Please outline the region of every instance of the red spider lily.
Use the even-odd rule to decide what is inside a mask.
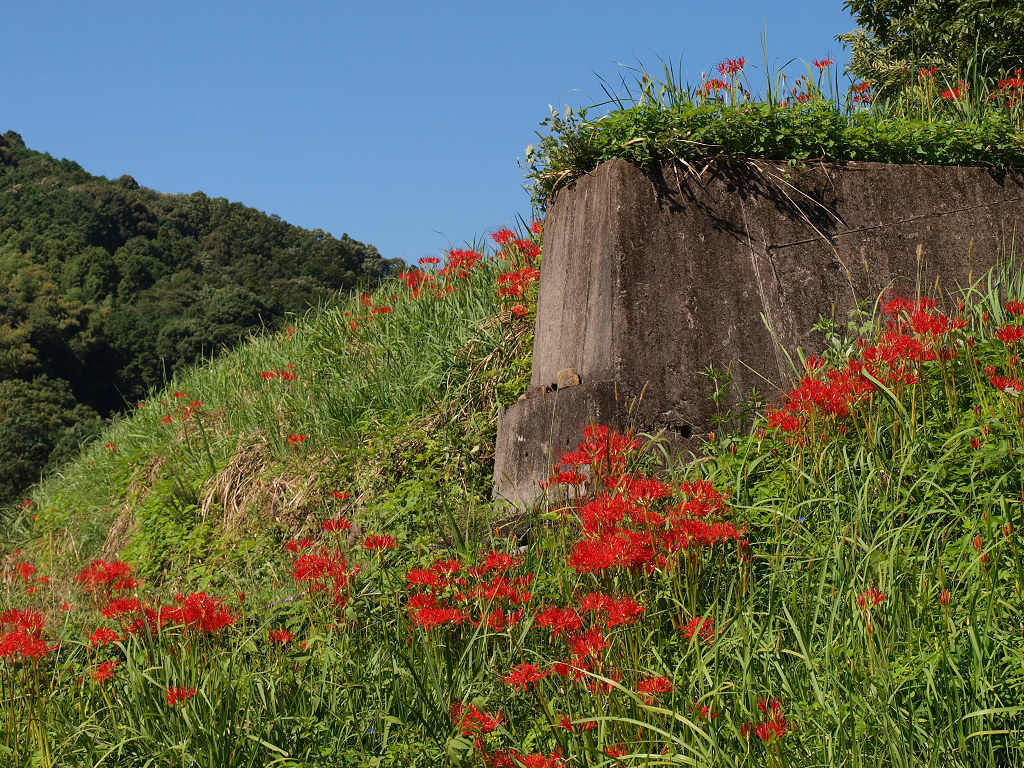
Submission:
[[[24,631],[34,635],[39,635],[45,627],[46,619],[39,611],[32,609],[21,609],[11,608],[0,614],[0,629],[5,625],[10,625],[17,631]]]
[[[495,295],[500,296],[521,298],[525,293],[531,283],[539,279],[540,271],[531,267],[526,267],[517,271],[500,274],[497,279],[498,289]]]
[[[468,277],[473,267],[483,258],[482,254],[471,250],[458,249],[448,252],[445,265],[439,272],[442,276],[460,279]]]
[[[88,566],[77,574],[74,581],[83,585],[83,589],[89,593],[103,593],[108,595],[113,592],[125,591],[135,589],[139,586],[139,582],[132,575],[132,566],[128,563],[121,561],[115,561],[107,562],[101,559],[94,559]]]
[[[486,581],[479,583],[463,594],[462,599],[466,600],[473,598],[489,603],[500,599],[516,605],[522,605],[532,600],[532,595],[527,589],[534,577],[533,573],[525,576],[509,579],[503,574],[499,574]]]
[[[712,618],[697,617],[689,621],[682,629],[682,633],[687,640],[692,640],[695,636],[704,640],[706,644],[711,645],[714,643],[716,635],[714,626],[714,622]]]
[[[119,598],[111,601],[99,612],[106,618],[119,618],[123,616],[141,611],[141,603],[139,599],[135,598]]]
[[[460,625],[468,618],[467,614],[457,609],[440,607],[435,605],[428,605],[417,611],[413,616],[414,622],[428,632],[439,626],[447,624],[454,626]]]
[[[695,701],[693,706],[696,714],[703,719],[709,721],[717,717],[719,713],[717,713],[711,710],[710,706],[701,704]]]
[[[994,366],[986,366],[986,373],[990,382],[994,387],[1002,392],[1009,394],[1018,394],[1024,390],[1024,382],[1013,378],[997,375],[996,370]]]
[[[283,628],[278,628],[268,631],[268,640],[272,642],[284,645],[294,639],[294,634]]]
[[[576,472],[585,467],[589,467],[592,480],[597,485],[603,485],[606,480],[623,475],[628,454],[640,448],[640,442],[634,438],[631,430],[623,434],[603,425],[591,425],[583,430],[583,439],[575,451],[561,455],[558,471],[562,468]]]
[[[302,539],[289,541],[284,547],[285,550],[293,553],[297,553],[300,551],[311,547],[313,543],[311,539],[305,538]]]
[[[90,677],[99,684],[103,684],[108,679],[116,674],[116,668],[122,663],[117,660],[109,660],[100,663],[96,669],[90,672]]]
[[[453,724],[467,737],[483,735],[491,732],[504,725],[505,719],[502,711],[492,714],[479,709],[473,704],[454,703],[451,708],[450,713]]]
[[[503,228],[491,234],[490,236],[493,241],[500,246],[502,246],[513,241],[516,237],[516,233],[506,228]]]
[[[534,625],[540,627],[546,627],[550,629],[552,639],[557,639],[559,635],[571,633],[582,629],[582,621],[578,612],[572,607],[559,608],[555,607],[549,607],[538,613],[534,620]]]
[[[972,545],[975,550],[980,556],[981,562],[984,563],[988,561],[988,554],[983,552],[984,547],[984,543],[980,534],[976,534],[972,541]]]
[[[581,733],[597,727],[597,721],[590,721],[574,724],[568,715],[563,715],[558,723],[559,727],[574,733]]]
[[[14,565],[11,573],[14,577],[26,582],[28,582],[36,571],[36,567],[27,562],[19,562]]]
[[[470,570],[470,574],[474,576],[481,576],[491,572],[504,573],[516,567],[519,567],[523,562],[522,558],[517,558],[505,553],[490,551],[487,555],[483,563],[475,568]]]
[[[1020,326],[1007,325],[1002,327],[996,332],[995,336],[1006,344],[1009,345],[1018,343],[1024,336],[1024,327]]]
[[[287,442],[288,446],[293,447],[298,445],[305,441],[307,436],[304,434],[289,434],[287,437]]]
[[[704,82],[702,89],[705,95],[710,95],[712,91],[717,92],[730,90],[729,84],[717,78],[710,78]]]
[[[118,634],[115,630],[108,628],[99,628],[91,634],[89,640],[92,647],[100,645],[105,645],[118,642],[120,638]]]
[[[557,750],[547,757],[541,753],[522,754],[512,750],[498,750],[485,757],[485,765],[489,768],[562,768],[565,764],[563,760],[561,751]]]
[[[432,275],[421,270],[401,271],[398,277],[407,287],[410,291],[413,298],[418,298],[421,294],[423,286],[433,284],[435,279]]]
[[[586,611],[596,612],[604,609],[606,603],[613,598],[602,593],[591,593],[586,595],[579,600],[579,610]]]
[[[867,590],[857,596],[857,602],[860,607],[873,607],[879,605],[886,599],[887,595],[879,590],[872,584]]]
[[[730,75],[738,73],[744,68],[746,61],[746,57],[742,57],[734,59],[729,58],[717,65],[717,71],[723,75]]]
[[[511,313],[518,317],[524,317],[530,313],[530,309],[525,305],[517,303],[511,307]]]
[[[835,61],[830,57],[828,58],[820,59],[812,61],[812,65],[816,68],[820,70],[833,65]]]
[[[522,618],[525,612],[521,609],[516,611],[506,613],[505,609],[496,609],[481,616],[479,620],[473,622],[474,629],[482,624],[486,625],[489,629],[495,632],[503,632],[507,631],[517,624]]]
[[[636,690],[640,693],[645,694],[644,700],[648,705],[652,703],[656,694],[668,692],[673,689],[673,684],[667,677],[661,676],[655,676],[643,679],[637,683]]]
[[[342,516],[338,516],[324,521],[321,526],[324,531],[333,532],[342,532],[347,530],[351,527],[352,523],[349,518]]]
[[[336,601],[340,601],[352,575],[344,555],[336,550],[301,554],[296,560],[293,569],[292,577],[297,584],[306,583],[308,592],[312,594],[329,590],[334,594]]]
[[[24,660],[31,658],[46,658],[56,646],[49,646],[32,632],[19,628],[0,637],[0,659],[6,659],[11,661]]]
[[[622,679],[622,674],[620,670],[611,669],[604,672],[603,676],[608,680],[594,679],[590,680],[586,685],[587,690],[595,695],[602,694],[608,694],[617,688]]]
[[[331,492],[331,496],[336,500],[343,501],[348,500],[350,494],[346,491],[340,491],[336,490]]]
[[[628,750],[624,744],[620,743],[607,746],[604,750],[604,753],[610,757],[615,758],[620,758],[629,754]]]
[[[173,606],[164,606],[159,609],[158,616],[161,625],[169,624],[213,634],[233,624],[237,618],[228,608],[223,606],[221,599],[211,597],[205,592],[201,591],[178,596]]]
[[[446,581],[442,576],[434,572],[422,569],[412,569],[405,575],[410,586],[417,585],[439,588],[446,586]]]
[[[593,628],[569,638],[568,643],[570,652],[575,659],[582,659],[588,656],[600,657],[601,652],[611,646],[598,629]]]
[[[524,691],[528,689],[530,685],[534,685],[544,678],[548,676],[549,672],[543,671],[534,664],[523,662],[513,668],[511,672],[501,679],[515,690],[522,687]]]
[[[364,548],[371,551],[381,551],[395,547],[398,543],[394,537],[387,535],[368,535],[361,544]]]
[[[609,628],[616,626],[632,624],[646,611],[646,607],[639,604],[630,598],[625,597],[618,600],[610,599],[605,601],[604,608],[608,615],[605,626]]]
[[[433,256],[426,256],[419,259],[418,261],[419,265],[430,266],[436,265],[441,263],[441,259],[437,257]]]
[[[1024,316],[1024,301],[1014,300],[1010,300],[1004,305],[1003,309],[1009,314],[1019,317]]]
[[[788,411],[773,410],[768,410],[768,428],[775,429],[780,429],[784,432],[790,433],[803,431],[807,424],[807,420],[804,416],[792,413]]]
[[[768,718],[755,726],[751,725],[750,729],[745,734],[741,728],[741,734],[745,739],[748,732],[752,732],[765,743],[780,739],[788,733],[790,726],[781,709],[781,700],[758,701],[758,707],[764,715]]]
[[[193,698],[197,692],[197,688],[193,687],[170,687],[166,692],[166,700],[168,705],[173,706],[185,703]]]
[[[951,595],[949,589],[943,588],[940,593],[939,602],[944,607],[949,605],[951,599]]]
[[[463,569],[463,565],[458,559],[450,559],[446,560],[441,560],[437,561],[430,566],[430,571],[445,577],[449,578]]]

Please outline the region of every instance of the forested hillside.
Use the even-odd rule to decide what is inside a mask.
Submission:
[[[113,181],[89,174],[75,162],[29,149],[17,132],[0,135],[0,503],[10,501],[39,478],[40,471],[72,454],[83,439],[97,432],[102,419],[135,402],[181,367],[229,346],[254,330],[282,328],[287,314],[332,301],[338,291],[373,285],[401,265],[401,260],[382,258],[375,248],[342,235],[339,240],[320,230],[306,231],[260,211],[200,193],[170,195],[147,189],[127,175]]]

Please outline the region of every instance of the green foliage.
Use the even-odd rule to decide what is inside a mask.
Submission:
[[[790,89],[781,75],[769,83],[764,101],[752,100],[750,88],[734,78],[727,81],[710,80],[691,89],[679,85],[669,71],[661,83],[645,73],[638,80],[639,94],[610,99],[616,108],[598,117],[590,117],[595,108],[555,112],[543,122],[538,144],[527,152],[527,172],[536,206],[544,207],[556,190],[610,158],[624,158],[642,166],[661,161],[678,161],[690,169],[716,159],[761,159],[796,163],[862,161],[1006,167],[1024,164],[1024,117],[1016,90],[979,93],[956,98],[945,98],[933,79],[921,84],[913,98],[867,109],[871,91],[850,92],[842,102],[832,85],[828,94],[822,90],[824,74],[801,76]]]
[[[337,292],[373,285],[400,265],[400,261],[383,259],[375,249],[347,237],[335,238],[319,230],[306,231],[244,206],[198,192],[191,195],[163,195],[139,186],[129,175],[113,181],[89,175],[75,163],[30,150],[14,131],[0,136],[0,380],[30,381],[41,374],[67,382],[76,401],[106,417],[164,384],[175,371],[231,347],[250,334],[283,328],[286,317],[335,300]],[[11,447],[26,463],[18,478],[36,478],[48,460],[44,442],[36,442],[32,451]],[[26,486],[7,483],[0,493],[0,504],[9,501]]]
[[[52,380],[44,375],[29,381],[14,379],[0,380],[0,499],[12,499],[39,480],[43,470],[76,456],[85,441],[99,434],[101,425],[99,416],[87,406],[76,403],[69,386],[62,380]]]
[[[852,47],[852,57],[848,69],[857,78],[872,81],[883,98],[892,97],[922,69],[938,68],[942,80],[952,83],[959,79],[974,79],[993,82],[1024,66],[1024,9],[1018,3],[987,0],[959,0],[955,2],[935,2],[931,0],[845,0],[843,7],[851,12],[860,30],[837,37]]]

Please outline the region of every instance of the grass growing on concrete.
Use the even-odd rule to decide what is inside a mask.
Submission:
[[[694,85],[683,83],[677,69],[665,65],[660,78],[640,68],[623,77],[621,89],[603,85],[608,100],[587,109],[555,111],[543,123],[537,146],[528,150],[526,164],[535,204],[543,208],[556,190],[610,158],[623,158],[639,164],[673,160],[698,169],[714,158],[755,158],[798,163],[860,161],[1006,167],[1024,165],[1024,80],[1016,76],[994,84],[975,82],[938,83],[934,72],[922,71],[895,99],[874,104],[871,83],[852,83],[843,90],[830,60],[813,61],[806,73],[789,80],[782,73],[768,74],[764,88],[755,88],[746,77],[746,58],[720,62],[716,75]]]

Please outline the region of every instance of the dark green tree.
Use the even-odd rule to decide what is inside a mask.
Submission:
[[[68,384],[61,380],[40,376],[31,381],[15,380],[0,381],[0,505],[12,501],[30,485],[38,481],[42,472],[54,462],[68,460],[78,449],[82,441],[98,433],[101,423],[97,412],[77,402]]]
[[[1024,4],[1017,0],[845,0],[843,7],[850,11],[860,29],[837,37],[851,47],[851,60],[847,70],[855,77],[873,82],[878,93],[884,97],[892,94],[922,69],[938,68],[939,82],[959,79],[995,81],[1024,65]]]

